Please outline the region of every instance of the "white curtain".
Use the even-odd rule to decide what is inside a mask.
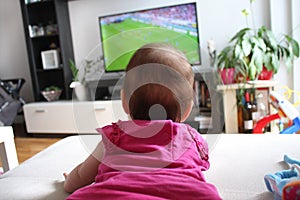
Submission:
[[[270,10],[271,28],[278,37],[281,34],[289,34],[299,42],[300,42],[300,11],[299,13],[300,5],[300,0],[270,0]],[[279,72],[275,77],[275,79],[278,83],[278,87],[286,86],[293,90],[300,91],[300,81],[299,77],[300,73],[300,57],[294,61],[294,67],[291,72],[287,72],[285,67],[283,65],[280,69]],[[294,103],[298,97],[294,96]],[[300,110],[299,105],[297,110]]]

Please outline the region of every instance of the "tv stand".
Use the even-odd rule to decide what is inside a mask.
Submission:
[[[114,87],[121,79],[124,76],[125,72],[104,72],[104,73],[99,76],[101,77],[90,77],[86,78],[86,82],[87,82],[91,100],[110,100],[112,99],[112,92],[113,92],[111,87]],[[120,99],[119,93],[116,97],[113,97],[115,99]],[[118,89],[118,86],[113,89]],[[121,82],[119,85],[121,86]]]
[[[210,123],[210,125],[200,131],[206,133],[219,133],[223,132],[224,121],[223,106],[222,97],[221,93],[216,90],[217,86],[219,83],[218,73],[211,67],[197,66],[193,66],[193,70],[195,75],[195,81],[206,85],[209,92],[211,102],[211,106],[207,107],[202,105],[196,105],[191,115],[188,119],[190,123]],[[112,73],[103,73],[100,78],[94,78],[87,79],[88,86],[91,96],[91,100],[105,100],[113,98],[113,100],[120,99],[119,92],[118,90],[120,90],[122,85],[122,77],[124,76],[124,72],[116,72]],[[114,95],[111,94],[112,90],[116,90]],[[198,111],[205,110],[205,114]],[[211,117],[211,119],[208,118]],[[205,122],[202,121],[205,120]]]
[[[74,101],[69,100],[69,101],[38,102],[36,102],[25,104],[23,108],[27,131],[28,133],[47,134],[97,134],[96,128],[104,126],[110,124],[119,120],[128,120],[127,114],[123,110],[121,100],[109,101]]]

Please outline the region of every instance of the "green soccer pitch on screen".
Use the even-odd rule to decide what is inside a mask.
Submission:
[[[189,3],[187,4],[175,5],[138,11],[130,12],[99,17],[100,36],[105,68],[106,72],[124,71],[131,57],[136,50],[145,44],[155,42],[162,42],[170,44],[182,51],[192,65],[201,65],[200,47],[196,3]]]

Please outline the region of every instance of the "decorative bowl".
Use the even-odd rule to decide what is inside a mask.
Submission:
[[[46,100],[49,101],[53,101],[58,100],[61,94],[62,90],[51,90],[49,91],[42,91],[41,93]]]

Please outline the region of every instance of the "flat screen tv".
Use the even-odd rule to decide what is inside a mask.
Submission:
[[[105,71],[108,72],[124,71],[130,59],[135,51],[143,45],[147,43],[158,42],[162,42],[170,44],[182,51],[188,59],[191,65],[200,65],[201,61],[197,12],[196,3],[188,3],[184,4],[149,9],[98,17],[99,22],[101,42],[104,60]]]

